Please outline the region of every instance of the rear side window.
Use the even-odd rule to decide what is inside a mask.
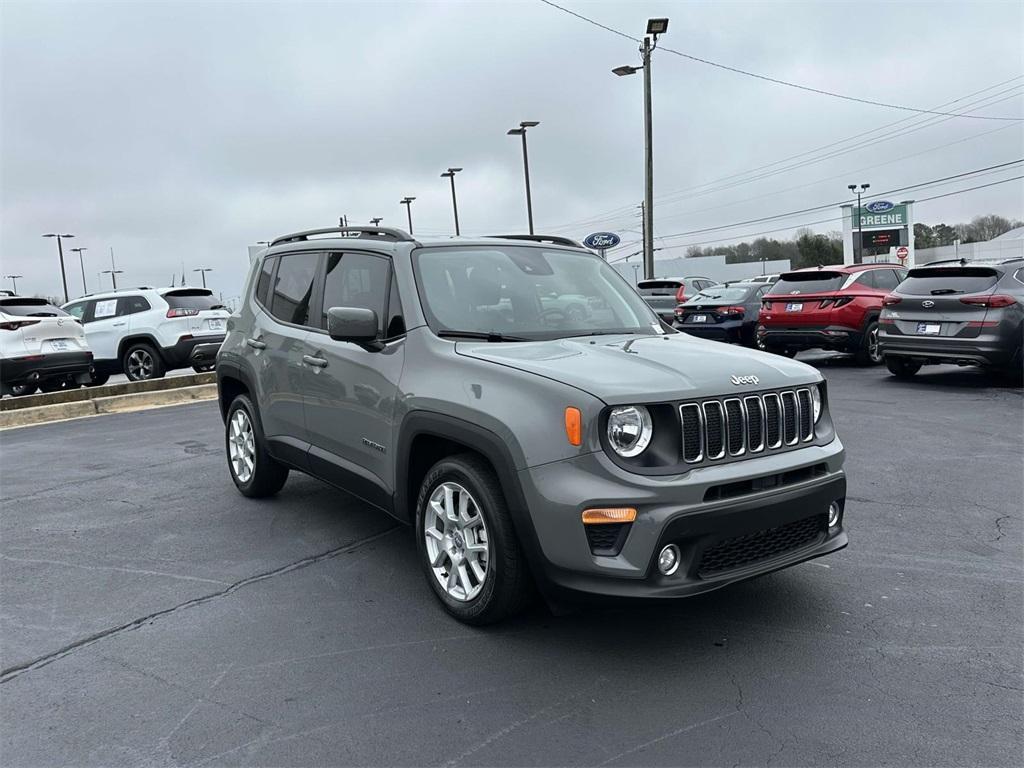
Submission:
[[[255,295],[258,302],[265,307],[269,306],[270,288],[273,271],[277,261],[277,257],[269,257],[264,259],[257,282]]]
[[[151,307],[150,303],[143,296],[129,296],[120,298],[121,306],[118,310],[118,315],[134,314],[141,312],[148,311]]]
[[[637,289],[641,296],[674,296],[676,293],[681,283],[677,281],[659,280],[647,280],[638,282]]]
[[[813,294],[838,290],[848,276],[842,273],[831,271],[812,271],[810,272],[797,272],[785,274],[772,286],[769,295]]]
[[[68,316],[67,312],[50,304],[43,299],[21,298],[0,299],[0,310],[9,315],[31,317],[49,317]]]
[[[875,287],[881,290],[890,291],[894,290],[900,282],[896,272],[890,269],[877,269],[871,271],[874,278],[874,283]]]
[[[994,269],[982,267],[944,267],[940,268],[922,268],[910,270],[907,279],[900,284],[900,292],[909,295],[938,295],[956,293],[970,293],[983,292],[992,288],[1000,278],[1000,273]]]
[[[316,273],[320,257],[320,252],[303,252],[279,257],[279,262],[274,289],[271,300],[271,314],[281,321],[298,325],[310,325],[310,306]]]
[[[372,309],[377,313],[379,330],[383,332],[389,287],[389,262],[384,258],[362,253],[328,254],[322,306],[322,327],[327,328],[327,311],[332,307],[354,307]]]
[[[171,309],[185,309],[206,310],[218,308],[222,306],[209,289],[180,289],[163,294],[163,298],[168,304]]]

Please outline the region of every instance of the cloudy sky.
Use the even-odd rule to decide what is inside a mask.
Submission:
[[[86,280],[94,292],[113,247],[125,283],[166,285],[174,272],[212,266],[210,286],[236,296],[247,268],[246,245],[290,231],[382,216],[385,224],[405,226],[401,197],[411,194],[416,235],[452,233],[450,191],[440,172],[451,165],[465,168],[457,178],[463,234],[526,231],[520,143],[505,132],[521,120],[541,121],[528,135],[537,230],[581,236],[598,229],[618,230],[626,242],[639,238],[629,209],[642,199],[642,78],[616,78],[610,68],[639,62],[635,44],[535,0],[497,3],[4,2],[0,11],[0,271],[19,274],[22,293],[60,293],[56,243],[39,235],[59,230],[77,235],[69,246],[86,246]],[[880,193],[1024,158],[1024,130],[1018,122],[932,116],[861,104],[780,86],[659,51],[654,66],[656,232],[667,256],[683,255],[686,244],[734,240],[777,227],[783,237],[802,224],[838,216],[835,209],[679,237],[670,236],[841,201],[848,182],[869,182]],[[564,0],[559,4],[637,37],[650,16],[671,17],[665,47],[760,74],[857,97],[925,109],[1005,117],[1024,117],[1024,6],[1018,1],[953,3],[591,2]],[[1024,185],[1017,181],[918,204],[918,221],[955,223],[985,212],[1024,218]],[[893,195],[918,199],[1022,175],[1020,166]],[[82,291],[77,255],[68,269],[71,295]],[[821,222],[818,231],[838,230],[838,222]]]

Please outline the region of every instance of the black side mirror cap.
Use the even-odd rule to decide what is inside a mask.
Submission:
[[[379,323],[377,313],[372,309],[352,307],[333,307],[328,310],[327,316],[328,322],[328,332],[331,338],[337,341],[351,342],[365,346],[376,346],[379,340]]]

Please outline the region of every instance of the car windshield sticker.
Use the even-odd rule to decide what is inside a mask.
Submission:
[[[116,309],[117,299],[110,299],[112,300],[98,301],[96,304],[94,312],[94,319],[99,319],[107,317],[113,317],[116,313]]]

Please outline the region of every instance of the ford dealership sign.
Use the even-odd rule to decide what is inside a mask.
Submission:
[[[889,201],[875,201],[865,205],[866,210],[874,214],[885,213],[895,208],[895,204]]]
[[[584,239],[583,244],[587,247],[592,249],[601,250],[615,247],[621,242],[620,238],[617,234],[608,232],[597,232],[589,235]]]

